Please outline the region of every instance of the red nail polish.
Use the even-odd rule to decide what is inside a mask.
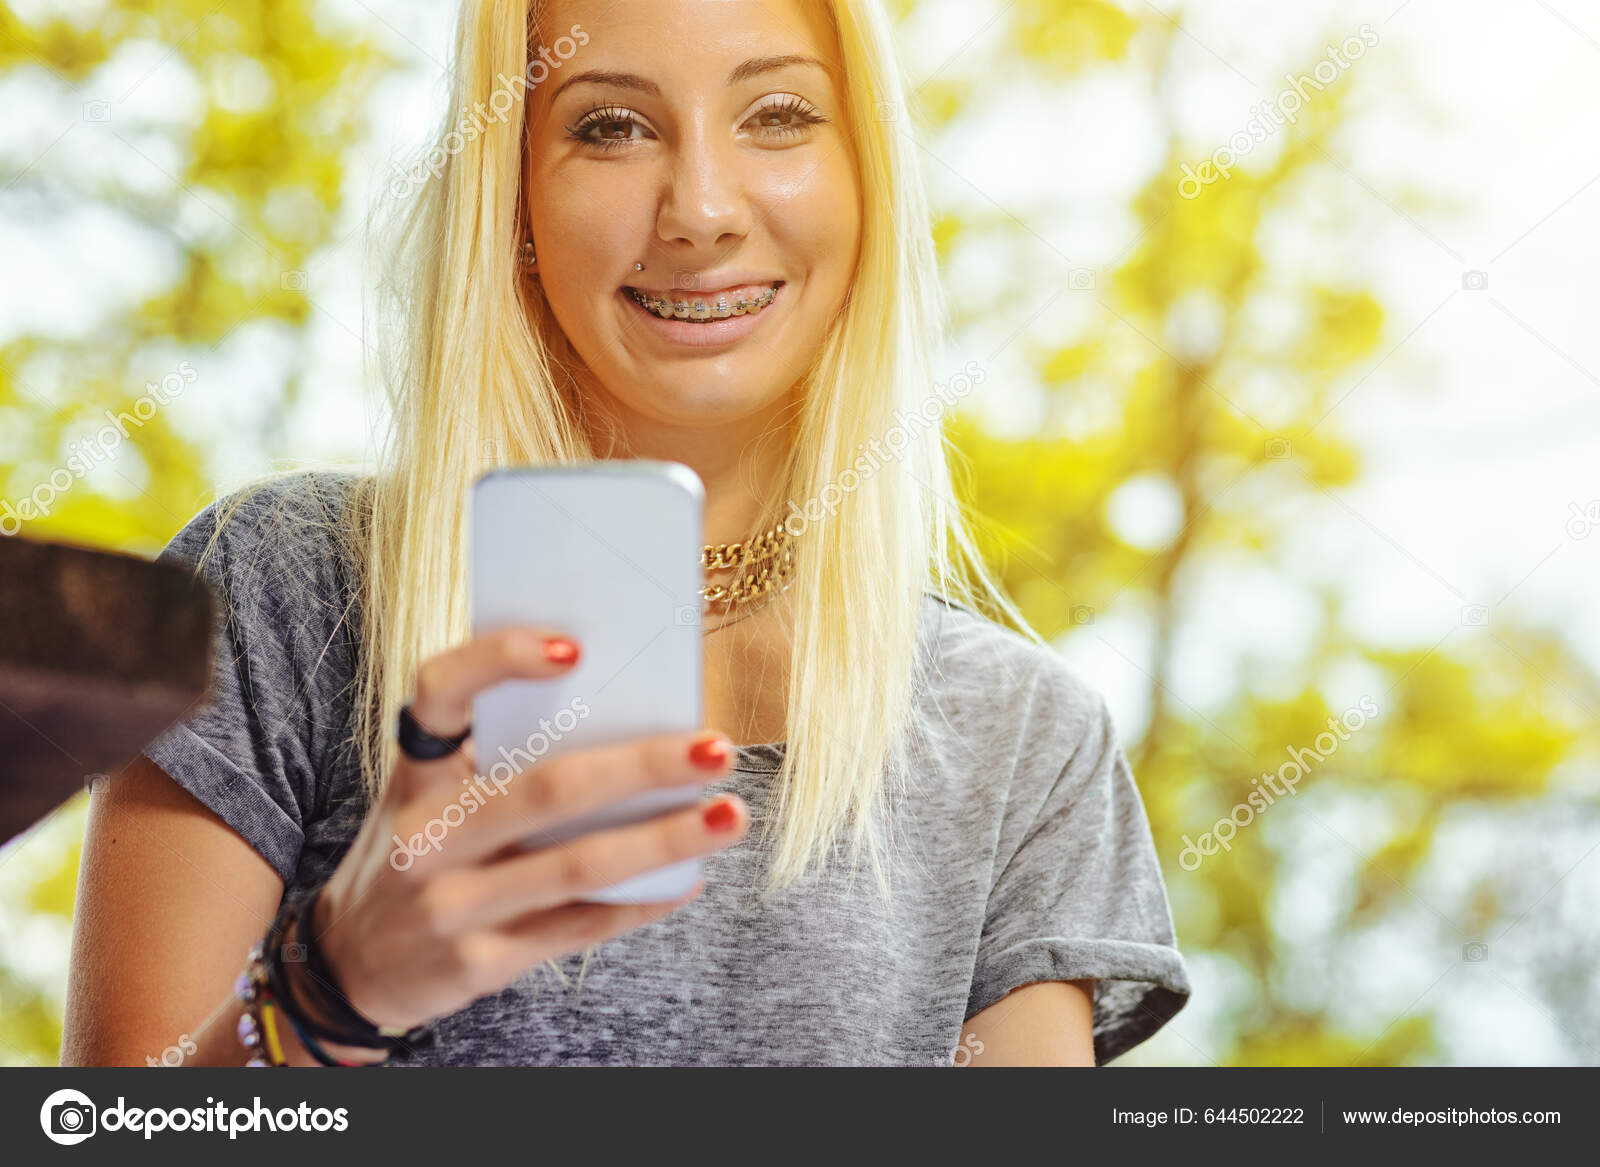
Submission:
[[[723,832],[733,829],[738,819],[738,813],[733,803],[726,799],[720,799],[709,805],[703,813],[703,819],[707,828],[714,831]]]
[[[694,765],[709,770],[720,770],[727,761],[728,752],[726,743],[719,738],[711,738],[698,741],[691,745],[688,754],[690,760]]]
[[[579,654],[578,646],[573,641],[563,638],[556,637],[544,639],[543,644],[543,654],[550,663],[565,665],[574,663],[577,659]]]

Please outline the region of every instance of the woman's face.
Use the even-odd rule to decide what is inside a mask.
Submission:
[[[845,131],[838,57],[820,5],[799,0],[555,0],[542,22],[547,45],[570,33],[579,48],[530,93],[525,197],[539,280],[556,320],[589,372],[585,388],[603,392],[628,415],[670,426],[696,427],[748,418],[780,404],[803,377],[844,303],[861,242],[858,182]]]

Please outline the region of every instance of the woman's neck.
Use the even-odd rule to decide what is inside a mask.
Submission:
[[[664,422],[627,409],[608,395],[591,393],[587,400],[598,407],[587,418],[590,440],[597,456],[603,459],[634,458],[680,462],[694,470],[703,483],[705,494],[703,541],[714,545],[742,541],[754,535],[768,501],[782,489],[791,436],[786,416],[790,411],[782,404],[766,412],[712,425],[693,426]]]

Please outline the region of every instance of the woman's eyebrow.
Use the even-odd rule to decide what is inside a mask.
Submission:
[[[759,75],[784,68],[799,65],[813,66],[826,72],[827,66],[819,58],[798,54],[787,54],[748,59],[731,71],[726,83],[730,86]]]
[[[566,89],[577,84],[588,83],[605,85],[642,92],[654,96],[661,96],[661,90],[657,84],[643,77],[634,74],[591,70],[583,72],[567,78],[556,90],[553,96],[558,96]]]
[[[731,86],[759,75],[793,66],[811,66],[826,72],[828,68],[820,59],[802,54],[785,54],[747,59],[729,73],[726,84]],[[557,96],[570,86],[584,83],[607,85],[660,97],[660,86],[644,77],[631,73],[589,70],[566,78],[552,96]]]

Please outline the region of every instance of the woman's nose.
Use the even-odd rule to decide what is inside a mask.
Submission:
[[[710,134],[698,133],[684,138],[670,157],[666,186],[658,218],[658,232],[664,242],[685,244],[698,248],[725,246],[749,232],[751,213],[738,163],[736,143],[715,141]]]

